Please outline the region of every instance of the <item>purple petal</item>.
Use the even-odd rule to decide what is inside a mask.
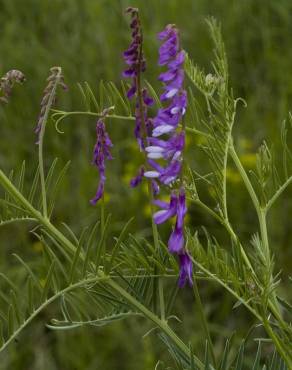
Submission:
[[[160,173],[156,171],[146,171],[144,174],[145,177],[150,178],[158,178],[160,175]]]
[[[163,209],[168,209],[169,207],[169,203],[168,203],[164,201],[158,200],[159,199],[155,200],[154,199],[153,204],[154,204]]]
[[[179,255],[180,269],[179,279],[178,283],[179,287],[184,287],[186,283],[187,281],[191,287],[193,284],[193,278],[192,276],[193,272],[193,268],[192,261],[190,257],[187,252],[183,252],[183,253]]]
[[[142,182],[145,170],[143,166],[141,166],[138,173],[136,177],[132,178],[130,182],[130,186],[133,188],[136,187]]]
[[[90,202],[92,205],[96,205],[96,204],[102,197],[104,193],[104,182],[105,184],[104,180],[101,180],[99,183],[99,184],[96,194],[94,198],[90,200]]]
[[[124,71],[123,72],[123,77],[127,77],[125,78],[131,77],[135,77],[137,73],[135,69],[134,68],[130,68]]]
[[[143,89],[142,93],[143,101],[147,106],[152,106],[154,104],[154,100],[148,95],[147,89]]]
[[[136,85],[134,85],[128,90],[127,95],[127,97],[130,99],[135,95],[136,91]]]
[[[184,245],[184,241],[183,230],[176,227],[175,227],[169,239],[168,244],[168,248],[171,253],[180,253],[183,249]]]
[[[157,127],[153,130],[153,133],[152,133],[154,137],[157,137],[170,132],[174,130],[175,128],[174,126],[165,124],[166,125],[162,125]]]
[[[176,57],[173,61],[168,64],[168,67],[171,69],[176,69],[180,67],[184,62],[185,58],[185,54],[184,50],[181,50],[176,56]]]
[[[177,216],[177,220],[176,225],[178,229],[182,229],[184,224],[184,218],[186,214],[187,210],[186,203],[186,199],[184,189],[181,189],[180,192],[178,199]]]
[[[155,180],[153,180],[151,181],[152,191],[154,196],[158,195],[160,191],[160,188],[158,184]]]

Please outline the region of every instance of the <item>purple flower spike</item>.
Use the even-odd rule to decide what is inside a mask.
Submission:
[[[192,279],[193,268],[191,259],[188,253],[186,252],[183,253],[179,255],[180,268],[179,281],[178,283],[180,288],[184,287],[187,282],[188,282],[191,287],[193,284],[193,277]]]
[[[142,89],[140,81],[141,81],[141,75],[146,69],[146,62],[143,54],[143,50],[142,46],[143,40],[142,30],[138,10],[137,8],[128,7],[126,11],[131,17],[132,40],[127,50],[123,54],[125,63],[127,64],[127,68],[123,71],[123,77],[132,79],[131,86],[126,94],[129,99],[136,97],[135,122],[135,128],[134,133],[141,151],[144,151],[144,146],[145,134],[148,130],[147,108],[155,103],[154,101],[149,95],[146,88]]]
[[[105,129],[104,123],[101,119],[97,121],[96,127],[96,131],[97,139],[94,149],[93,162],[98,169],[100,178],[98,188],[95,196],[90,202],[93,206],[97,203],[99,199],[101,199],[104,193],[104,187],[106,178],[105,173],[105,160],[111,160],[112,156],[110,150],[111,147],[113,146],[108,134]]]
[[[142,35],[139,16],[138,9],[130,7],[125,10],[131,15],[131,22],[130,26],[132,30],[132,41],[129,46],[127,50],[123,54],[125,63],[127,64],[127,69],[123,73],[123,77],[127,78],[131,78],[133,79],[131,88],[129,89],[127,94],[128,98],[132,98],[136,93],[137,89],[136,82],[136,78],[142,69],[145,68],[145,61],[143,57],[142,50]]]

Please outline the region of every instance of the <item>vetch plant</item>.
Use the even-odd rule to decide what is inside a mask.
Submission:
[[[172,368],[197,370],[212,369],[224,370],[231,369],[292,369],[292,353],[291,302],[280,294],[281,278],[280,266],[276,266],[270,243],[267,218],[272,207],[292,181],[292,156],[288,141],[288,126],[282,126],[282,168],[276,165],[276,158],[266,142],[260,147],[255,171],[251,174],[246,171],[239,158],[233,133],[238,103],[246,104],[243,99],[234,97],[229,84],[227,60],[219,25],[211,18],[207,22],[213,39],[215,58],[211,65],[213,72],[207,74],[193,63],[181,46],[178,30],[175,25],[169,25],[160,33],[159,64],[168,68],[158,76],[163,85],[163,92],[159,98],[154,88],[141,77],[147,72],[143,48],[142,25],[137,8],[127,8],[131,18],[132,43],[123,56],[127,65],[124,76],[131,81],[129,85],[122,82],[121,89],[112,83],[101,84],[102,98],[98,99],[88,84],[79,85],[87,106],[86,110],[69,112],[53,109],[58,86],[65,87],[61,67],[53,67],[45,90],[36,132],[39,165],[29,190],[25,184],[25,163],[18,177],[6,174],[0,169],[1,201],[1,226],[17,222],[29,222],[31,230],[44,247],[43,257],[37,266],[23,260],[21,256],[13,254],[25,273],[26,294],[22,284],[18,285],[12,273],[0,273],[3,281],[1,311],[0,352],[5,351],[36,316],[52,303],[59,304],[61,314],[46,325],[52,330],[70,330],[87,325],[97,327],[110,324],[120,319],[135,320],[137,316],[145,318],[151,324],[149,334],[166,345],[172,360]],[[73,115],[88,116],[96,120],[96,142],[93,159],[100,176],[96,195],[91,201],[92,205],[101,209],[101,215],[93,226],[89,226],[76,235],[67,224],[56,225],[52,216],[59,186],[68,168],[67,164],[58,175],[55,160],[48,169],[43,162],[45,131],[50,112],[60,134],[60,122]],[[134,133],[144,160],[130,186],[135,187],[144,180],[148,182],[149,203],[151,207],[152,238],[145,238],[131,235],[128,230],[132,219],[123,226],[118,235],[109,235],[110,214],[106,216],[104,199],[105,187],[105,160],[120,160],[114,155],[115,143],[110,140],[113,119],[121,124],[134,123]],[[217,285],[233,297],[235,310],[240,314],[245,310],[255,319],[239,346],[227,339],[224,351],[217,350],[221,337],[210,331],[210,321],[200,295],[198,280],[206,280],[205,284]],[[259,229],[250,235],[250,243],[243,242],[241,234],[229,215],[230,206],[237,200],[228,198],[227,166],[231,160],[238,173],[254,207]],[[183,312],[178,315],[173,310],[175,300],[179,299],[177,285],[185,289],[186,294],[194,294],[199,314],[192,319],[201,323],[204,333],[202,340],[205,353],[191,343],[187,329],[180,337],[176,332],[172,318],[183,317]],[[200,208],[226,231],[227,241],[223,244],[208,230],[204,229],[203,235],[190,216],[186,223],[187,203],[189,208]],[[0,89],[5,102],[10,97],[14,82],[22,82],[24,78],[21,72],[13,70],[1,79]],[[245,346],[253,332],[259,329],[260,333],[258,348],[252,357],[252,365],[245,361]],[[166,246],[157,226],[175,217],[175,223]],[[202,157],[195,154],[200,150],[205,154],[204,173],[196,171],[196,162]],[[42,284],[38,275],[40,266],[45,266],[46,277]],[[264,358],[261,354],[266,343],[273,352]],[[158,358],[156,369],[167,368]],[[149,107],[158,114],[150,118]],[[202,143],[200,147],[196,142],[199,137]],[[161,197],[166,193],[168,201]]]

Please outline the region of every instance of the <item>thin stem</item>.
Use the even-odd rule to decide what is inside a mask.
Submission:
[[[256,210],[258,211],[260,209],[260,205],[256,194],[244,168],[243,167],[239,158],[238,157],[233,145],[231,144],[229,148],[229,152],[233,160],[235,165],[239,172],[243,180],[249,194]]]
[[[195,276],[192,277],[194,278],[193,289],[196,301],[198,305],[199,313],[203,329],[205,333],[205,335],[208,341],[210,350],[211,350],[211,354],[214,366],[216,367],[216,360],[213,343],[210,334],[208,326],[208,324],[204,310],[204,308],[200,297],[199,290],[197,285],[197,281],[195,280]]]
[[[263,245],[264,252],[266,259],[269,267],[271,261],[267,230],[266,219],[266,209],[262,208],[259,202],[258,198],[248,177],[246,172],[239,159],[233,145],[230,145],[229,151],[232,158],[242,178],[248,192],[251,198],[257,214],[259,222],[260,228],[261,237]],[[273,300],[269,299],[269,306],[272,312],[279,322],[284,329],[285,324],[282,318],[278,305],[275,291],[273,291],[272,295],[272,299]]]
[[[2,352],[19,334],[41,311],[52,303],[57,299],[63,295],[77,288],[79,288],[85,285],[91,284],[94,283],[108,279],[108,277],[96,277],[92,278],[80,281],[77,283],[70,285],[52,296],[41,304],[37,309],[33,311],[30,315],[18,328],[9,338],[8,340],[4,342],[2,346],[0,348],[0,352]]]
[[[213,279],[213,281],[215,281],[222,286],[229,292],[247,308],[259,321],[263,321],[263,320],[259,313],[249,305],[247,301],[246,301],[241,297],[231,288],[227,285],[227,283],[222,280],[206,268],[196,260],[197,259],[192,258],[193,263],[202,271],[207,275]]]
[[[101,201],[100,215],[101,219],[101,236],[104,231],[105,225],[105,204],[104,193],[103,193]],[[102,250],[104,250],[105,241],[103,237]]]
[[[62,116],[57,120],[58,122],[72,115],[85,115],[99,117],[103,117],[104,115],[103,113],[99,113],[90,111],[70,111],[70,112],[53,109],[52,108],[52,112],[54,112],[52,116],[54,117],[58,116]],[[107,117],[110,118],[122,120],[135,120],[135,117],[133,116],[125,116],[112,114],[108,114]]]
[[[292,352],[290,351],[283,347],[276,334],[275,334],[270,326],[268,321],[264,318],[264,321],[263,321],[265,329],[269,335],[276,347],[279,353],[285,362],[288,367],[289,370],[292,370],[292,358],[290,354],[288,354]]]
[[[256,278],[256,275],[251,263],[245,251],[233,229],[229,222],[229,221],[224,219],[204,203],[199,199],[197,198],[198,199],[187,198],[191,201],[198,205],[203,209],[211,216],[217,220],[220,224],[224,226],[227,231],[234,242],[239,245],[242,256],[247,266]]]
[[[46,219],[48,217],[47,206],[46,192],[45,175],[43,155],[43,150],[44,138],[46,127],[47,122],[50,110],[54,101],[57,87],[62,75],[61,68],[58,68],[58,71],[55,77],[55,80],[50,91],[48,100],[46,104],[44,113],[39,124],[40,126],[40,130],[38,140],[38,151],[39,165],[39,169],[41,188],[43,214]]]
[[[265,256],[267,265],[270,266],[271,262],[270,251],[268,237],[266,219],[266,213],[264,209],[260,208],[261,209],[257,210],[259,219],[260,229],[261,237],[263,245],[264,251]]]
[[[142,313],[146,317],[161,329],[161,331],[165,333],[176,345],[189,359],[191,355],[189,348],[184,343],[168,325],[167,322],[162,320],[146,307],[138,301],[126,291],[117,284],[117,283],[112,280],[107,280],[107,284],[113,289],[117,292]],[[203,370],[204,366],[202,362],[195,356],[193,356],[194,362],[199,368]]]
[[[43,124],[42,127],[38,146],[39,166],[40,181],[41,185],[42,204],[44,217],[47,217],[47,204],[46,195],[45,176],[44,172],[43,153],[43,139],[45,128],[45,124]]]
[[[27,200],[17,189],[11,182],[3,172],[4,171],[0,170],[0,183],[9,194],[18,202],[36,219],[49,231],[50,231],[53,236],[66,248],[68,252],[73,253],[76,251],[76,247],[53,225],[50,222],[48,218],[47,218],[30,204]]]
[[[275,202],[283,192],[289,185],[291,182],[292,184],[292,176],[288,178],[280,187],[268,202],[265,207],[266,212],[270,211],[269,210]]]

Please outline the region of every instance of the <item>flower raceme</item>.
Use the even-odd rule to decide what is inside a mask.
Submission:
[[[187,94],[183,87],[184,79],[184,71],[183,66],[185,58],[184,50],[180,50],[178,31],[174,25],[168,25],[162,32],[158,34],[158,38],[163,42],[159,50],[159,65],[167,67],[167,71],[160,74],[158,79],[164,83],[164,91],[160,98],[161,102],[169,102],[167,107],[159,109],[157,115],[153,120],[153,126],[152,135],[147,138],[147,145],[145,149],[151,169],[144,172],[144,176],[148,178],[157,180],[165,186],[170,187],[181,177],[183,152],[185,145],[185,129],[179,129],[179,125],[186,111],[187,103]],[[156,199],[153,203],[162,209],[153,214],[155,224],[160,224],[165,222],[172,217],[176,217],[176,222],[168,242],[168,248],[170,252],[178,254],[180,266],[179,286],[183,286],[187,283],[192,284],[192,262],[185,248],[184,231],[184,220],[187,210],[185,192],[181,183],[179,190],[172,190],[169,204]],[[156,161],[166,161],[165,165]]]
[[[127,93],[129,100],[136,96],[135,113],[136,122],[135,131],[135,136],[138,142],[140,150],[144,151],[147,159],[147,166],[141,166],[136,177],[132,179],[130,183],[131,187],[136,187],[146,176],[151,182],[153,195],[156,196],[160,190],[159,183],[163,185],[168,189],[177,181],[181,182],[182,160],[183,151],[185,144],[185,130],[178,128],[186,111],[187,101],[187,94],[183,88],[184,78],[184,68],[185,52],[180,50],[178,30],[174,25],[169,25],[157,36],[162,42],[159,51],[159,65],[166,66],[167,70],[159,75],[159,80],[164,84],[164,91],[160,97],[162,103],[168,102],[168,106],[158,110],[156,117],[149,119],[147,115],[147,108],[153,104],[153,100],[148,94],[146,89],[141,87],[141,75],[146,69],[146,63],[143,55],[142,44],[143,39],[138,10],[134,8],[128,8],[127,12],[131,14],[132,41],[129,47],[124,53],[124,60],[128,66],[122,75],[132,79],[132,84]],[[172,191],[169,203],[154,199],[154,204],[162,208],[153,215],[155,224],[160,224],[176,216],[176,223],[168,242],[169,252],[179,254],[180,269],[179,286],[184,286],[186,282],[192,283],[192,265],[191,260],[185,248],[184,231],[184,218],[187,210],[184,187],[180,185],[178,190]]]
[[[127,49],[123,54],[125,63],[127,64],[127,68],[123,73],[123,77],[132,79],[131,87],[129,89],[126,96],[130,99],[136,96],[135,121],[136,123],[134,133],[141,151],[144,151],[144,137],[143,132],[147,133],[147,127],[150,123],[147,117],[147,108],[155,103],[149,95],[146,88],[141,88],[141,75],[146,69],[146,62],[143,54],[143,50],[142,46],[143,40],[142,30],[139,15],[138,9],[130,7],[125,11],[130,14],[131,18],[130,28],[132,29],[132,41]]]
[[[94,198],[90,200],[90,204],[94,205],[101,199],[104,193],[105,179],[106,181],[105,170],[105,160],[111,160],[112,156],[110,150],[113,145],[105,128],[105,125],[102,119],[98,119],[96,126],[96,132],[97,140],[94,149],[93,160],[93,164],[95,164],[98,169],[100,178],[99,183],[96,194]]]

